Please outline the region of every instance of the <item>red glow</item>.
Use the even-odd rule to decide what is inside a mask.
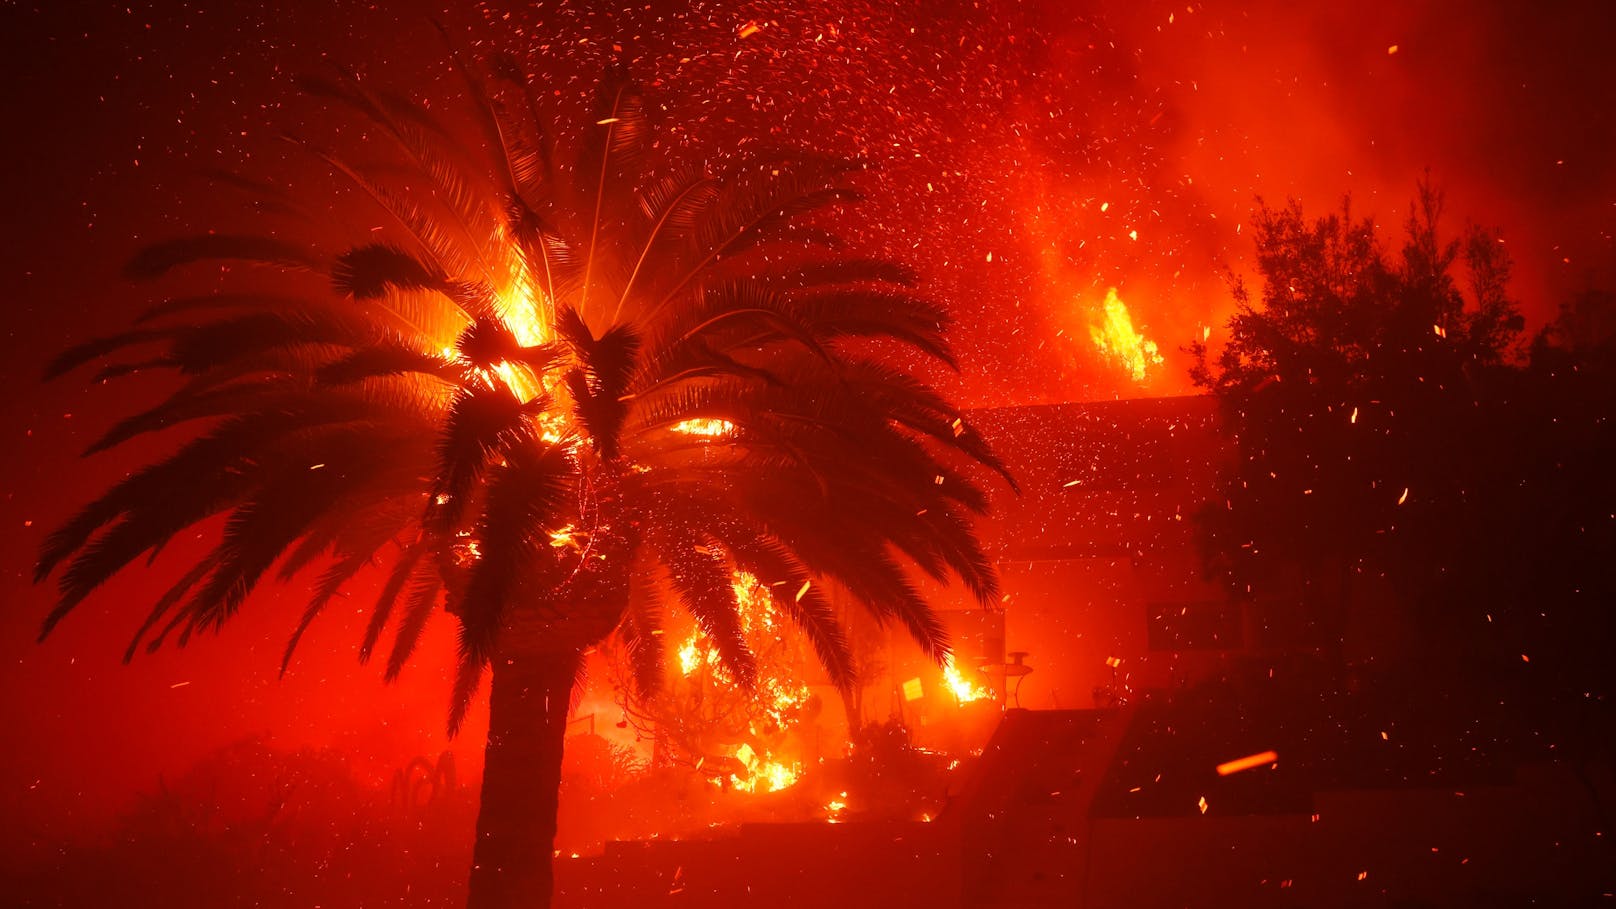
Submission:
[[[1393,237],[1424,170],[1449,191],[1450,221],[1500,225],[1530,337],[1573,291],[1616,280],[1612,97],[1616,80],[1603,47],[1608,10],[1391,3],[1325,8],[1266,0],[1203,4],[927,3],[815,0],[802,3],[724,3],[671,14],[661,5],[493,2],[433,9],[464,46],[503,46],[564,105],[580,106],[584,82],[607,60],[623,59],[664,105],[656,116],[680,125],[657,154],[722,160],[739,148],[806,144],[868,161],[869,220],[851,241],[917,263],[921,288],[949,302],[962,368],[935,378],[968,409],[1168,396],[1192,392],[1184,346],[1199,340],[1219,351],[1234,304],[1227,277],[1254,275],[1249,224],[1257,199],[1299,198],[1321,215],[1347,193]],[[17,300],[0,462],[9,543],[0,559],[8,610],[0,621],[0,724],[16,744],[0,758],[0,813],[14,820],[0,846],[26,867],[107,830],[156,786],[243,738],[261,735],[279,752],[332,748],[369,793],[385,793],[413,759],[451,752],[464,784],[480,776],[486,717],[476,713],[455,742],[441,728],[455,645],[452,623],[434,619],[415,665],[390,687],[350,652],[366,623],[357,601],[315,629],[287,678],[276,678],[279,645],[303,588],[265,589],[217,638],[117,664],[132,621],[126,602],[149,602],[193,555],[176,545],[143,574],[119,579],[43,646],[32,642],[49,593],[27,583],[33,551],[75,502],[127,474],[149,451],[76,462],[77,453],[138,395],[112,388],[36,384],[48,354],[126,322],[136,303],[115,275],[129,249],[181,226],[209,225],[241,208],[234,190],[197,173],[236,169],[291,186],[311,176],[278,135],[363,145],[341,119],[302,98],[290,77],[338,63],[451,111],[457,102],[437,37],[412,7],[344,5],[286,17],[211,0],[176,11],[121,2],[87,14],[40,2],[18,12],[17,140],[10,144],[21,234],[4,255]],[[1105,697],[1140,708],[1144,692],[1247,671],[1212,649],[1161,650],[1149,637],[1192,626],[1194,605],[1220,597],[1193,563],[1192,517],[1222,456],[1211,407],[1147,401],[1125,412],[1091,407],[1049,432],[1055,417],[1008,418],[996,444],[1013,458],[1024,496],[994,504],[1008,586],[998,650],[1031,652],[1025,678],[1003,675],[1010,662],[962,649],[939,668],[866,628],[867,659],[883,669],[847,704],[802,654],[773,695],[805,717],[790,742],[736,727],[714,735],[710,754],[732,760],[693,796],[649,772],[658,745],[626,723],[605,653],[595,656],[570,732],[592,743],[568,784],[622,810],[563,818],[564,854],[677,829],[682,837],[747,821],[877,817],[884,808],[822,768],[849,762],[851,714],[870,725],[900,716],[940,767],[971,760],[1015,691],[1029,709],[1088,708]],[[1283,742],[1254,735],[1196,752],[1195,773],[1241,785],[1264,776],[1280,747],[1287,773],[1301,762]],[[1396,476],[1374,489],[1411,525],[1430,513],[1431,485]],[[1238,800],[1193,786],[1162,803],[1214,822]],[[1364,434],[1384,430],[1385,406],[1365,399],[1340,403],[1337,423]],[[670,671],[705,666],[707,651],[687,628],[670,637]],[[1124,866],[1151,848],[1122,832],[1085,861]],[[716,418],[669,426],[698,447],[735,431]],[[1553,648],[1522,641],[1519,664],[1535,673],[1561,670]],[[1208,628],[1252,636],[1286,622],[1265,613]],[[371,231],[334,203],[314,232]],[[500,290],[508,310],[533,303],[513,272]],[[585,542],[571,525],[552,531],[552,546],[577,549]],[[1422,339],[1447,343],[1451,326],[1419,322]],[[777,599],[799,604],[818,585],[778,589]],[[510,319],[528,344],[544,340],[520,313]],[[1400,747],[1401,726],[1373,742]],[[910,813],[945,811],[939,797]],[[1356,883],[1368,871],[1331,868]]]

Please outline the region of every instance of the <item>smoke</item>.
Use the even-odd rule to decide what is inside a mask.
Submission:
[[[542,3],[522,12],[486,5],[489,30],[519,29],[533,43],[532,65],[580,83],[609,60],[625,60],[652,85],[684,151],[720,158],[750,144],[804,144],[870,161],[877,186],[863,239],[921,265],[930,289],[952,303],[966,374],[955,386],[973,404],[997,404],[1187,392],[1183,345],[1220,326],[1230,314],[1229,277],[1246,270],[1250,244],[1243,232],[1260,197],[1325,214],[1351,194],[1356,212],[1375,216],[1394,246],[1417,182],[1427,173],[1448,195],[1451,232],[1471,223],[1499,228],[1517,263],[1516,291],[1531,324],[1540,324],[1581,287],[1613,280],[1614,177],[1601,161],[1616,132],[1607,104],[1616,78],[1599,45],[1616,18],[1609,6],[1586,1],[1542,9],[1447,2],[1290,4],[1273,0],[1123,3],[813,0],[803,3],[705,3],[673,13],[658,4],[627,11],[606,4]],[[1088,339],[1113,286],[1167,362],[1140,381],[1107,361]]]

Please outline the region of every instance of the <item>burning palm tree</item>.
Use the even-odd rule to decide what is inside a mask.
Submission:
[[[629,80],[609,75],[569,165],[543,123],[537,93],[508,58],[476,70],[457,58],[480,137],[464,144],[422,107],[347,75],[309,81],[310,90],[357,114],[391,161],[365,169],[307,140],[290,136],[390,220],[387,233],[336,253],[274,237],[214,233],[150,246],[128,265],[131,276],[150,279],[209,260],[262,266],[219,293],[168,300],[143,314],[130,331],[68,350],[49,374],[110,357],[99,377],[157,368],[178,373],[177,391],[115,425],[90,451],[182,424],[195,432],[169,455],[118,483],[58,529],[42,547],[37,578],[59,574],[60,599],[43,624],[46,634],[105,580],[199,524],[222,519],[219,541],[155,602],[128,653],[219,628],[265,576],[318,572],[288,649],[354,577],[373,564],[385,572],[358,655],[370,659],[392,628],[385,673],[397,676],[440,607],[458,622],[458,665],[448,723],[458,729],[485,672],[491,675],[490,725],[470,892],[472,907],[547,905],[566,714],[585,650],[618,633],[647,686],[660,678],[660,618],[669,602],[688,610],[741,683],[754,678],[731,577],[742,570],[763,581],[781,609],[801,627],[838,686],[853,684],[852,658],[826,590],[840,588],[879,617],[897,621],[935,659],[947,656],[945,634],[910,580],[910,565],[990,599],[997,583],[969,522],[987,503],[976,472],[1005,469],[949,403],[893,357],[917,353],[951,363],[941,308],[912,292],[913,274],[894,262],[848,256],[833,230],[836,210],[858,198],[849,163],[795,155],[755,155],[717,171],[647,165],[652,136],[641,94]],[[320,284],[299,296],[265,291],[277,272]]]

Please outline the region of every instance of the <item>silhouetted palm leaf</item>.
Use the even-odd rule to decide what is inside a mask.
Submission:
[[[125,267],[125,275],[137,279],[150,279],[158,277],[177,267],[203,261],[219,259],[252,262],[286,268],[317,270],[320,262],[303,248],[291,243],[271,238],[244,235],[209,234],[200,236],[175,239],[148,247],[135,256]]]
[[[898,262],[841,254],[838,211],[861,198],[855,161],[774,153],[645,173],[654,130],[639,89],[620,72],[609,75],[569,168],[544,121],[545,100],[512,59],[496,59],[491,81],[455,54],[481,140],[462,144],[422,105],[342,73],[304,82],[310,92],[365,119],[388,158],[362,167],[290,135],[392,219],[335,252],[268,237],[221,233],[160,243],[135,256],[128,273],[150,279],[185,265],[218,258],[327,275],[330,297],[290,298],[244,285],[157,304],[132,331],[77,346],[51,362],[50,376],[105,358],[104,377],[162,368],[186,377],[175,393],[111,427],[92,451],[175,425],[203,426],[200,435],[109,489],[49,537],[39,556],[38,578],[60,571],[60,596],[45,632],[115,573],[206,521],[222,521],[221,540],[153,606],[131,648],[218,627],[278,563],[283,576],[322,566],[285,657],[325,608],[373,564],[386,573],[359,650],[366,659],[396,627],[385,675],[397,676],[440,604],[458,623],[459,657],[450,720],[458,728],[485,667],[520,625],[522,645],[576,654],[617,627],[643,684],[661,669],[662,608],[680,605],[711,635],[738,681],[754,674],[736,611],[735,570],[764,578],[778,606],[801,627],[838,687],[852,685],[855,667],[828,591],[839,588],[940,657],[947,639],[911,584],[910,571],[960,580],[983,602],[997,595],[993,569],[973,534],[970,515],[987,507],[976,471],[1007,471],[951,404],[886,353],[895,345],[952,363],[943,309],[911,289],[917,276]],[[271,198],[288,194],[249,179],[230,185]],[[656,562],[668,571],[661,588],[640,577]]]
[[[670,583],[681,605],[694,618],[708,639],[712,641],[736,682],[749,690],[758,679],[756,661],[743,633],[731,569],[721,557],[708,549],[708,541],[693,533],[681,523],[655,529],[652,537],[664,537],[656,548],[667,570]]]
[[[332,273],[333,284],[338,292],[363,300],[379,298],[390,289],[443,289],[446,280],[415,258],[395,247],[385,244],[368,244],[347,251],[338,258]]]

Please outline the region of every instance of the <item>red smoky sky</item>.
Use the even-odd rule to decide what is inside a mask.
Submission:
[[[287,679],[275,675],[300,588],[263,590],[220,640],[119,664],[144,602],[185,553],[167,553],[150,575],[132,574],[80,609],[42,646],[33,637],[51,596],[29,582],[32,556],[44,534],[92,494],[165,446],[161,441],[83,461],[76,454],[118,413],[140,404],[153,385],[88,386],[79,374],[45,386],[37,379],[46,358],[68,344],[117,330],[159,290],[126,284],[117,271],[141,244],[189,231],[240,226],[239,202],[202,175],[225,169],[331,192],[277,137],[282,130],[330,135],[347,149],[363,148],[364,134],[298,94],[293,77],[337,64],[424,98],[454,119],[456,88],[433,18],[463,47],[513,50],[571,109],[607,60],[623,60],[650,91],[672,155],[721,159],[753,145],[807,145],[871,163],[860,241],[910,260],[954,314],[962,373],[940,380],[971,407],[1189,392],[1181,347],[1230,314],[1228,275],[1245,270],[1254,200],[1295,198],[1322,214],[1347,195],[1395,234],[1423,172],[1447,190],[1450,227],[1496,226],[1516,261],[1515,293],[1534,330],[1580,289],[1616,286],[1616,175],[1613,171],[1616,9],[1611,3],[1493,4],[1450,2],[964,2],[949,0],[650,3],[67,2],[38,0],[4,6],[6,241],[0,248],[7,300],[0,489],[0,584],[7,608],[0,615],[0,805],[13,846],[36,849],[97,820],[212,747],[261,731],[284,743],[346,746],[380,778],[410,756],[444,748],[446,646],[430,651],[391,689],[354,660],[359,607],[316,626]],[[1088,331],[1113,286],[1166,360],[1137,382],[1097,353]],[[334,243],[367,229],[367,216],[337,194],[325,230]]]

